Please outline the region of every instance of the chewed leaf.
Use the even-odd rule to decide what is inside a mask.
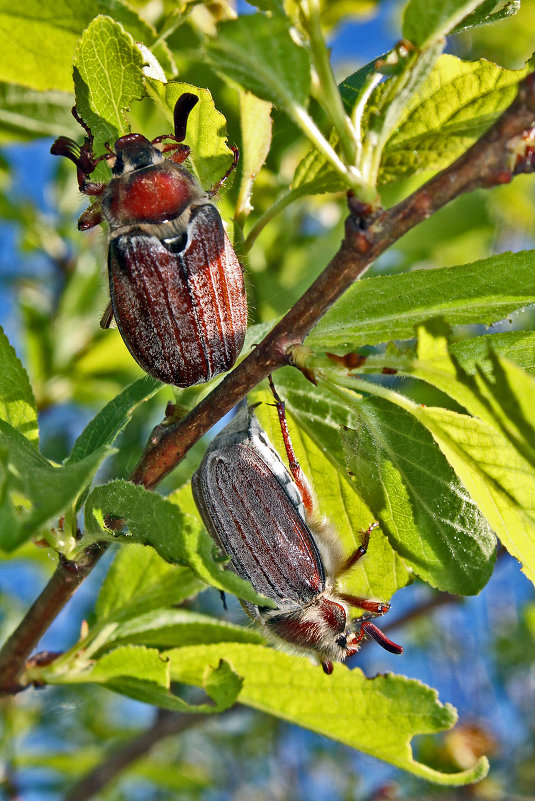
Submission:
[[[169,659],[172,679],[202,687],[205,665],[218,665],[223,658],[242,679],[243,685],[239,698],[240,702],[304,727],[369,754],[434,783],[453,786],[468,784],[484,777],[488,770],[488,761],[483,757],[472,767],[458,773],[444,773],[413,758],[411,740],[419,734],[433,734],[450,728],[455,724],[457,716],[453,707],[440,703],[436,691],[417,681],[391,674],[381,675],[369,680],[357,669],[350,671],[342,665],[335,665],[333,675],[327,676],[305,658],[292,656],[255,645],[220,643],[214,646],[192,646],[165,652]]]

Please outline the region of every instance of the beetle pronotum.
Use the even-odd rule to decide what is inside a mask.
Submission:
[[[276,603],[275,609],[243,602],[245,609],[261,626],[271,640],[291,646],[294,651],[315,656],[329,675],[333,669],[333,661],[342,661],[356,653],[364,636],[369,635],[388,651],[399,654],[404,650],[388,638],[369,618],[388,612],[390,605],[336,591],[336,581],[365,555],[373,525],[363,534],[363,542],[350,556],[344,557],[338,536],[333,526],[316,512],[314,496],[295,456],[287,427],[284,407],[273,387],[290,467],[289,471],[269,441],[257,418],[253,408],[242,405],[233,419],[213,440],[192,480],[193,495],[208,532],[230,558],[232,567],[238,575],[249,580],[256,591]],[[364,616],[348,621],[350,606],[365,610]]]
[[[80,191],[96,200],[81,216],[77,227],[84,231],[106,220],[109,225],[108,269],[111,302],[100,324],[107,329],[114,317],[122,337],[131,354],[145,371],[164,382],[184,387],[203,382],[232,367],[243,345],[247,322],[247,304],[242,269],[224,229],[220,215],[210,200],[237,163],[237,149],[232,168],[206,193],[191,173],[181,165],[191,151],[184,143],[188,116],[199,99],[193,93],[184,93],[177,100],[174,111],[174,134],[160,136],[150,141],[137,132],[117,138],[114,149],[99,157],[93,155],[93,136],[74,108],[73,115],[88,134],[82,147],[67,137],[58,137],[51,149],[52,154],[68,157],[76,166]],[[108,183],[91,182],[88,177],[103,159],[111,167],[113,175]]]

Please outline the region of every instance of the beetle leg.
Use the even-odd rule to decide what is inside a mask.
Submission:
[[[207,192],[208,197],[214,196],[225,182],[236,167],[239,159],[239,149],[234,145],[228,145],[234,154],[234,158],[232,164],[219,181],[216,182]]]
[[[163,153],[168,153],[174,150],[175,152],[169,156],[169,160],[174,162],[178,164],[182,164],[188,157],[190,153],[190,149],[189,146],[179,143],[174,143],[166,146],[160,151]]]
[[[87,208],[80,217],[78,221],[78,230],[87,230],[97,225],[103,221],[102,209],[101,208],[100,203],[95,203]]]
[[[114,317],[113,309],[111,301],[110,301],[104,312],[100,321],[100,327],[103,329],[108,329],[113,321]]]
[[[340,592],[338,594],[341,599],[352,606],[355,607],[367,610],[375,615],[383,615],[391,609],[389,603],[371,601],[365,598]]]
[[[314,497],[306,477],[301,468],[294,451],[287,423],[285,409],[285,404],[276,391],[271,374],[268,379],[278,413],[279,421],[289,464],[289,469],[295,483],[300,491],[305,509],[309,514],[313,512],[314,508]]]
[[[363,542],[356,549],[342,564],[336,573],[336,577],[342,575],[350,570],[367,552],[371,532],[380,525],[378,522],[373,522],[366,531],[363,532]]]

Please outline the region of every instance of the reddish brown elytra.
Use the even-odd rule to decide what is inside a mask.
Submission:
[[[284,406],[272,384],[290,467],[289,472],[269,441],[252,408],[242,404],[233,420],[213,440],[192,480],[193,496],[208,531],[231,560],[231,565],[237,574],[251,582],[254,589],[274,602],[275,609],[244,602],[245,610],[261,625],[268,638],[297,652],[314,656],[328,675],[333,671],[333,661],[343,661],[356,653],[364,636],[368,635],[390,652],[400,654],[404,650],[388,638],[370,619],[389,611],[389,604],[349,595],[335,589],[337,580],[365,555],[373,525],[363,535],[363,542],[350,556],[344,557],[340,541],[332,525],[316,512],[314,496],[295,456],[286,421]],[[352,606],[366,610],[362,617],[349,620],[349,610]]]
[[[57,138],[50,153],[68,158],[76,164],[79,190],[96,201],[80,216],[79,230],[86,230],[104,221],[109,225],[108,265],[111,305],[104,314],[101,325],[107,329],[114,317],[123,339],[133,357],[145,371],[161,381],[183,387],[203,382],[232,367],[242,348],[247,324],[247,303],[242,269],[224,229],[220,215],[210,199],[236,166],[238,153],[234,148],[234,162],[217,184],[206,193],[182,163],[189,156],[190,148],[183,144],[189,114],[198,101],[196,94],[184,93],[177,100],[174,111],[174,134],[162,135],[150,141],[140,134],[128,134],[117,139],[114,149],[99,157],[93,155],[93,135],[73,108],[73,115],[88,134],[82,147],[66,137]],[[89,176],[103,159],[112,169],[112,179],[107,183],[91,182]]]

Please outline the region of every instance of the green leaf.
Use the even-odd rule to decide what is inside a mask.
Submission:
[[[299,163],[296,169],[291,185],[294,192],[302,194],[317,194],[341,191],[346,187],[340,177],[329,165],[325,157],[312,147]],[[354,110],[358,103],[362,103],[364,91],[369,91],[369,84],[377,74],[376,66],[377,58],[350,75],[339,84],[339,89],[347,116],[353,117]],[[338,141],[338,137],[333,130],[329,140],[331,145],[336,148]]]
[[[86,502],[85,516],[88,533],[96,540],[118,541],[148,545],[154,548],[161,557],[172,564],[188,565],[203,581],[254,603],[266,603],[265,599],[253,591],[251,585],[230,571],[222,570],[221,563],[214,559],[215,544],[194,518],[182,512],[178,507],[155,493],[125,481],[117,480],[95,488]],[[128,528],[128,533],[107,530],[104,521],[109,516],[122,519]]]
[[[57,91],[40,92],[21,86],[5,83],[0,83],[0,142],[4,143],[13,141],[22,142],[45,136],[56,137],[70,133],[78,135],[80,129],[76,124],[73,118],[69,122],[70,110],[73,104],[72,93]]]
[[[109,17],[97,16],[85,31],[77,46],[74,58],[74,79],[77,111],[93,133],[97,150],[107,142],[113,142],[120,136],[129,132],[129,125],[124,113],[134,99],[141,99],[144,93],[143,57],[130,34],[124,31],[123,27]]]
[[[428,47],[434,42],[444,37],[467,16],[473,13],[485,0],[435,0],[431,3],[420,0],[409,0],[404,12],[403,25],[403,38],[409,41],[418,48],[423,49]]]
[[[324,316],[305,341],[308,346],[319,351],[344,348],[352,349],[366,344],[370,345],[394,339],[408,339],[413,337],[415,326],[434,316],[443,315],[452,325],[489,324],[535,301],[535,288],[533,280],[534,251],[522,251],[516,254],[506,253],[464,265],[431,270],[418,270],[396,276],[368,278],[356,282]]]
[[[507,360],[499,357],[491,351],[489,357],[494,371],[490,377],[481,370],[477,381],[484,399],[488,402],[498,426],[517,451],[535,468],[535,420],[533,400],[535,396],[535,379]]]
[[[513,331],[504,333],[490,334],[463,340],[450,344],[449,349],[452,354],[467,373],[474,374],[477,370],[481,370],[485,373],[491,373],[493,368],[490,352],[501,355],[514,362],[525,371],[531,375],[535,375],[535,331]]]
[[[207,190],[220,180],[232,163],[234,156],[227,143],[227,130],[225,117],[216,108],[210,91],[183,82],[169,82],[165,84],[152,80],[146,82],[150,90],[163,104],[163,109],[169,120],[171,132],[174,126],[173,115],[176,102],[181,95],[186,92],[198,95],[199,101],[190,113],[188,118],[186,136],[183,142],[189,146],[191,151],[187,161],[188,168],[195,174],[203,188]]]
[[[322,437],[323,429],[310,424],[308,414],[316,403],[315,389],[299,396],[299,406],[295,405],[296,394],[288,394],[288,424],[292,441],[298,460],[316,495],[318,513],[329,521],[347,556],[353,553],[362,542],[362,534],[374,520],[374,513],[357,495],[348,478],[344,463],[337,465],[332,463],[333,452]],[[367,554],[353,569],[337,583],[340,590],[357,596],[389,600],[395,591],[409,583],[409,575],[402,561],[392,548],[387,539],[378,529],[372,533]],[[255,402],[263,400],[262,405],[256,409],[256,413],[270,440],[279,452],[284,463],[288,464],[276,411],[270,393],[257,391],[248,397]],[[287,384],[279,379],[279,371],[274,379],[280,394],[286,399]],[[338,431],[334,434],[339,438]]]
[[[294,42],[291,36],[288,22],[283,16],[269,17],[262,14],[250,14],[219,24],[217,38],[210,42],[207,54],[215,69],[262,99],[273,103],[282,109],[292,113],[296,106],[303,107],[308,96],[310,85],[310,65],[308,52]]]
[[[471,146],[495,122],[497,118],[512,102],[517,92],[519,83],[527,74],[530,69],[508,70],[483,59],[476,61],[463,61],[451,55],[442,55],[425,81],[405,105],[397,119],[397,127],[385,145],[381,159],[380,180],[382,184],[405,177],[409,177],[422,170],[436,170],[444,168]]]
[[[5,422],[0,421],[0,452],[5,467],[3,488],[0,494],[2,501],[0,508],[0,516],[8,514],[12,524],[16,520],[10,508],[17,510],[16,524],[9,527],[0,526],[0,547],[9,552],[25,541],[50,519],[61,514],[69,505],[73,504],[91,480],[99,465],[110,451],[106,449],[101,449],[75,464],[62,467],[53,467],[35,448],[25,437]]]
[[[496,0],[484,0],[480,6],[472,13],[466,17],[453,29],[452,33],[459,33],[480,26],[494,23],[505,19],[518,13],[521,7],[521,0],[510,0],[495,12],[493,11],[496,6]]]
[[[358,424],[355,430],[346,430],[342,436],[348,467],[352,471],[359,492],[394,543],[397,551],[419,576],[433,586],[448,592],[469,595],[478,593],[488,581],[494,567],[496,537],[426,429],[407,412],[379,398],[353,402]]]
[[[448,338],[452,330],[440,318],[431,320],[424,325],[418,327],[418,358],[416,364],[410,369],[410,374],[427,382],[438,388],[454,399],[473,415],[480,416],[492,424],[493,420],[488,420],[488,411],[477,390],[476,381],[455,364],[448,351]]]
[[[473,417],[448,410],[418,405],[391,390],[367,384],[368,391],[380,394],[409,413],[428,429],[472,498],[505,546],[523,565],[523,569],[531,580],[535,580],[535,503],[534,430],[530,403],[534,379],[512,364],[500,363],[493,356],[498,375],[492,380],[481,371],[477,377],[468,376],[448,355],[446,338],[441,321],[432,321],[419,331],[418,360],[412,374],[429,382],[451,396],[477,417]],[[502,382],[510,384],[509,389],[502,386]],[[366,469],[364,454],[362,468]],[[357,389],[364,388],[361,381]]]
[[[389,138],[396,132],[408,106],[425,80],[431,72],[443,48],[443,41],[438,41],[421,52],[406,50],[402,42],[385,61],[385,68],[391,70],[395,73],[386,81],[378,86],[366,107],[363,122],[363,129],[368,129],[364,136],[362,162],[362,169],[375,181],[379,181],[379,171],[383,151]],[[392,67],[388,66],[389,60],[394,62]]]
[[[0,327],[0,363],[2,367],[0,374],[0,419],[8,423],[37,447],[39,435],[38,430],[36,403],[27,373],[2,329]]]
[[[90,422],[76,440],[65,464],[71,464],[79,461],[100,448],[113,443],[116,438],[129,422],[134,411],[141,403],[155,395],[162,387],[162,383],[148,375],[132,383],[102,409]]]
[[[240,120],[242,139],[240,158],[241,158],[241,178],[236,213],[238,217],[246,218],[253,208],[250,202],[255,178],[265,162],[270,149],[272,128],[271,109],[271,104],[258,98],[249,92],[242,92],[240,94]]]
[[[475,377],[469,376],[449,355],[447,344],[448,328],[438,320],[434,320],[418,330],[418,361],[412,374],[427,381],[452,397],[472,414],[493,426],[505,436],[522,457],[535,467],[535,421],[531,412],[531,400],[535,392],[535,379],[507,360],[499,357],[491,349],[488,354],[491,371],[478,368]]]
[[[121,547],[115,557],[102,584],[96,605],[96,616],[99,621],[111,619],[126,619],[156,609],[175,606],[204,589],[206,585],[197,578],[189,568],[172,565],[165,561],[154,551],[143,546],[132,543]]]
[[[181,609],[162,609],[145,613],[121,623],[115,627],[105,643],[106,650],[118,644],[137,644],[160,648],[165,648],[221,642],[242,642],[260,644],[264,643],[264,637],[255,629],[247,628],[229,623],[201,614]]]
[[[411,404],[409,410],[430,431],[449,462],[503,544],[520,562],[523,570],[531,581],[535,583],[535,470],[511,446],[505,437],[487,422],[444,409],[418,406]]]
[[[299,163],[294,174],[291,186],[296,199],[300,196],[307,194],[320,194],[341,191],[346,187],[339,175],[329,165],[325,157],[315,148],[311,148]],[[333,134],[330,139],[330,144],[336,146],[338,139]]]
[[[307,659],[277,652],[253,645],[220,643],[214,646],[187,647],[166,652],[170,662],[172,679],[199,686],[203,683],[203,664],[215,665],[221,657],[244,679],[240,702],[304,727],[381,759],[428,781],[451,786],[474,782],[486,775],[488,764],[484,757],[473,767],[459,773],[447,774],[413,759],[411,741],[415,735],[440,732],[453,726],[457,716],[453,707],[439,703],[436,691],[419,682],[390,674],[380,675],[368,680],[359,669],[350,670],[336,663],[332,676],[327,676]],[[348,726],[348,714],[352,720]]]
[[[156,31],[138,16],[130,7],[119,0],[57,0],[52,7],[40,0],[27,0],[22,7],[6,0],[0,0],[0,50],[2,57],[0,64],[0,80],[39,90],[56,89],[72,93],[72,58],[78,40],[83,31],[98,14],[108,14],[124,26],[134,39],[150,45],[156,38]],[[160,59],[166,61],[166,68],[173,68],[166,45],[154,49]]]
[[[67,683],[97,683],[140,701],[167,709],[181,712],[210,714],[221,711],[234,704],[243,683],[224,660],[219,660],[216,667],[204,667],[201,686],[215,703],[191,705],[172,692],[170,686],[170,662],[155,649],[150,649],[140,646],[129,645],[119,647],[101,657],[89,670],[85,667],[77,670],[75,665],[72,670],[61,673],[53,668],[41,671],[42,676],[50,684]]]
[[[118,678],[130,677],[149,682],[165,687],[169,687],[169,665],[166,659],[162,657],[156,649],[151,649],[135,646],[124,646],[113,650],[100,658],[93,666],[88,674],[92,682],[102,683],[106,684]]]

